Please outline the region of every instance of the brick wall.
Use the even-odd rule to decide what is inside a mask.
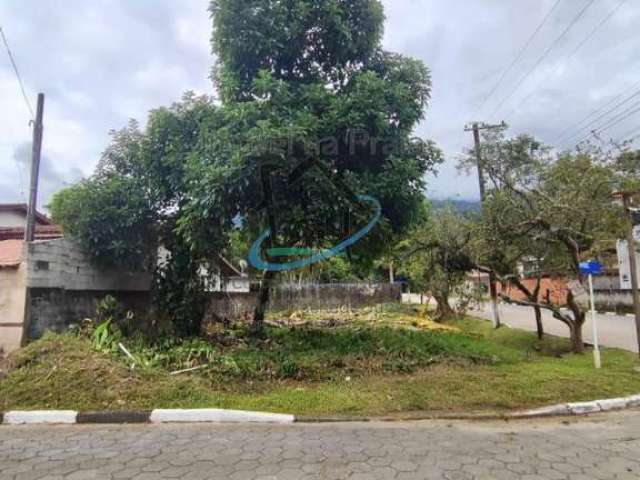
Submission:
[[[567,301],[568,286],[566,280],[561,278],[542,278],[541,287],[539,297],[546,300],[548,294],[553,304],[560,305],[565,305]],[[498,292],[517,300],[526,300],[525,296],[518,288],[511,284],[503,285],[498,282]],[[536,287],[537,279],[523,279],[522,282],[531,292]]]

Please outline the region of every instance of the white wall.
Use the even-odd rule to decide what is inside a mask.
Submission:
[[[9,211],[0,211],[0,228],[9,228],[20,227],[24,228],[26,225],[26,218],[25,214],[19,212]]]
[[[24,319],[26,296],[26,264],[23,262],[18,268],[0,268],[0,348],[3,352],[8,353],[20,347],[22,341],[24,330]]]
[[[631,279],[631,274],[630,261],[628,249],[628,242],[625,240],[619,240],[617,243],[617,253],[619,265],[620,285],[620,290],[632,290]],[[636,247],[637,254],[636,255],[636,259],[638,274],[640,278],[640,243]],[[640,228],[638,228],[637,232],[640,232]],[[637,237],[640,237],[639,233]]]

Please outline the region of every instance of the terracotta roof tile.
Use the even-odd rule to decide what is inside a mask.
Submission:
[[[3,241],[0,241],[0,268],[15,267],[19,266],[22,261],[23,253],[23,246],[24,242],[21,240],[7,240]]]
[[[48,226],[36,226],[35,235],[35,240],[47,240],[61,238],[63,235],[60,227],[53,225]],[[22,240],[24,237],[24,227],[6,227],[4,228],[0,228],[0,241],[7,240]]]

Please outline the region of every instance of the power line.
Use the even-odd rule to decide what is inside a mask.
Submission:
[[[490,115],[491,118],[496,114],[507,101],[511,99],[513,95],[517,92],[520,87],[527,79],[531,74],[544,60],[554,48],[558,45],[592,5],[596,0],[589,0],[588,2],[572,20],[569,24],[563,31],[552,43],[538,59],[535,63],[517,83],[515,87],[496,107]]]
[[[596,124],[602,119],[606,117],[610,114],[636,97],[640,95],[640,88],[631,95],[622,101],[618,103],[613,107],[601,114],[597,117],[565,139],[565,142],[567,142],[573,138],[577,137],[583,134],[588,129],[592,126]]]
[[[635,134],[640,134],[640,126],[636,126],[621,135],[615,142],[619,143],[627,139],[633,138],[637,138],[633,136],[637,135]]]
[[[593,111],[579,121],[573,124],[561,132],[554,140],[557,142],[565,138],[567,134],[583,123],[587,121],[592,117],[599,114],[610,105],[618,100],[623,97],[627,90],[624,90],[599,108]],[[640,81],[631,87],[630,90],[632,90],[640,86]],[[581,128],[577,131],[581,131],[584,127],[579,127]],[[567,138],[571,138],[576,135],[574,135]]]
[[[597,131],[604,131],[610,128],[610,126],[616,125],[618,123],[617,120],[621,118],[627,118],[626,115],[627,113],[634,112],[636,107],[640,107],[640,101],[634,103],[627,109],[611,118],[597,129]]]
[[[3,29],[0,25],[0,34],[18,82],[23,98],[30,113],[32,121],[35,116],[27,95],[16,63]],[[23,199],[25,198],[24,187],[24,181],[22,167],[14,154],[14,161],[18,174],[20,194]]]
[[[553,69],[551,69],[548,73],[534,88],[531,93],[519,102],[507,115],[508,116],[521,105],[530,100],[539,88],[543,84],[554,74],[558,73],[561,65],[572,60],[575,56],[582,48],[617,12],[627,0],[621,0],[616,7],[607,14],[596,26],[577,46],[571,53],[562,60],[558,61]]]
[[[524,45],[514,59],[504,71],[498,81],[490,91],[484,98],[480,106],[476,109],[476,113],[482,110],[487,101],[491,98],[505,79],[508,74],[519,61],[530,46],[537,35],[549,19],[561,2],[563,0],[557,0],[550,10],[548,12]],[[474,112],[474,117],[476,116]]]
[[[34,120],[35,115],[30,103],[24,87],[23,82],[13,55],[4,32],[4,31],[0,25],[0,36],[1,36],[8,55],[21,90],[24,99],[31,116],[31,120]]]
[[[604,127],[594,130],[580,140],[578,143],[579,144],[583,142],[589,138],[592,134],[596,135],[599,133],[603,132],[620,123],[630,117],[640,112],[640,107],[638,107],[631,111],[626,110],[627,114],[613,122]],[[638,105],[637,103],[633,106]]]

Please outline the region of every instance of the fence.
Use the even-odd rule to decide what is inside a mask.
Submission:
[[[401,284],[352,283],[346,284],[339,283],[333,284],[292,284],[285,283],[275,286],[271,293],[270,309],[288,311],[306,309],[317,310],[339,308],[356,308],[400,301],[402,288]],[[258,299],[258,292],[254,289],[249,293],[215,293],[211,295],[205,318],[205,323],[213,321],[247,321],[251,318]]]

